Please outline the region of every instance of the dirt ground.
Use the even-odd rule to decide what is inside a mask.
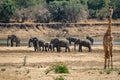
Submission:
[[[74,51],[73,48],[74,47],[71,47],[71,51],[70,53],[64,52],[64,50],[63,49],[61,53],[53,52],[44,52],[38,51],[40,52],[35,52],[33,51],[33,47],[29,48],[27,46],[17,47],[0,47],[0,80],[54,80],[54,78],[61,76],[65,78],[65,80],[120,80],[120,76],[118,73],[120,70],[120,45],[114,45],[113,54],[113,60],[114,70],[112,70],[110,74],[107,74],[105,70],[103,69],[104,63],[104,54],[102,45],[98,46],[99,45],[93,45],[92,48],[93,49],[92,52],[87,52],[89,51],[85,48],[83,48],[83,52]],[[62,62],[68,66],[70,72],[67,74],[57,74],[53,72],[48,73],[46,76],[45,71],[45,70],[49,68],[51,66],[60,62],[61,62]],[[26,66],[23,66],[24,58],[26,55]]]
[[[92,48],[93,49],[92,52],[87,52],[89,51],[85,48],[83,48],[83,52],[74,51],[72,45],[71,48],[71,52],[69,53],[64,52],[64,50],[63,49],[61,53],[53,52],[40,52],[42,51],[36,52],[35,53],[33,47],[29,48],[27,46],[15,47],[6,47],[6,45],[3,46],[0,46],[0,80],[54,80],[54,78],[61,76],[67,80],[120,80],[120,45],[114,45],[113,52],[113,64],[114,70],[112,70],[110,74],[107,74],[106,70],[103,69],[104,65],[104,57],[103,46],[101,45],[93,45]],[[0,26],[0,38],[1,44],[4,40],[6,44],[6,39],[8,35],[13,34],[18,35],[16,36],[20,37],[21,41],[25,40],[26,42],[31,37],[37,37],[40,39],[46,40],[48,41],[53,38],[57,36],[62,39],[66,37],[67,36],[63,34],[62,30],[64,29],[68,30],[69,34],[68,36],[78,37],[81,38],[79,37],[85,38],[87,34],[88,35],[92,36],[96,42],[98,41],[102,42],[102,40],[103,36],[107,29],[107,26],[90,26],[80,27],[76,27],[72,26],[74,27],[69,27],[61,29],[53,29],[45,27],[40,27],[40,29],[39,30],[35,28],[34,29],[30,29],[27,31],[24,29],[19,29],[15,27],[13,28],[1,28]],[[57,74],[53,72],[50,72],[50,73],[46,75],[45,72],[46,69],[55,64],[60,63],[58,62],[62,62],[68,66],[70,73],[66,74]],[[120,26],[112,26],[113,34],[115,43],[120,41]],[[25,56],[26,56],[26,66],[23,66],[23,64]]]

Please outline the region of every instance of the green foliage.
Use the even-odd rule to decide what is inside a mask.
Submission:
[[[53,80],[66,80],[62,77],[58,77]]]
[[[120,0],[111,0],[110,5],[111,3],[111,5],[114,9],[113,18],[115,19],[120,18]]]
[[[113,69],[107,69],[104,71],[108,74],[110,74],[112,70]]]
[[[120,75],[120,70],[118,70],[118,75]]]
[[[114,12],[113,13],[113,18],[116,19],[120,18],[120,0],[0,0],[0,21],[7,22],[9,22],[10,18],[12,20],[20,21],[25,19],[26,20],[37,22],[47,22],[51,21],[64,22],[75,22],[89,18],[93,18],[102,20],[108,16],[108,9],[109,7],[113,7]]]
[[[26,8],[27,8],[27,7],[35,5],[35,2],[33,2],[37,0],[15,0],[18,7],[23,8],[21,7]]]
[[[57,63],[59,64],[55,65],[55,73],[69,73],[69,71],[66,65],[62,63]]]
[[[66,65],[62,63],[57,63],[59,64],[54,65],[45,71],[46,75],[47,74],[51,71],[54,71],[56,73],[69,73],[69,71]]]
[[[118,74],[119,76],[120,74],[120,68],[116,68],[115,70]]]
[[[101,20],[107,17],[108,15],[107,11],[108,13],[108,11],[110,0],[90,0],[86,3],[88,4],[89,14],[89,18],[97,18]]]
[[[116,69],[116,71],[118,74],[119,76],[120,74],[120,69]]]
[[[13,0],[15,1],[18,8],[27,8],[33,6],[39,5],[41,3],[45,3],[45,1],[43,0]]]
[[[88,6],[88,8],[91,9],[95,10],[100,9],[106,6],[106,0],[88,0],[88,4],[87,2]]]
[[[49,10],[52,15],[52,19],[53,21],[57,21],[66,22],[66,21],[71,22],[78,22],[76,21],[81,20],[79,19],[83,17],[81,16],[86,16],[88,15],[83,13],[83,12],[87,12],[87,7],[86,0],[85,1],[81,0],[74,0],[76,1],[72,0],[70,1],[54,1],[49,4]],[[84,4],[81,4],[82,3]]]
[[[119,76],[120,74],[120,69],[118,68],[114,68],[116,69],[107,69],[105,70],[106,74],[110,74],[113,70],[114,71],[118,73]]]
[[[46,3],[49,3],[55,1],[71,1],[69,0],[46,0]]]
[[[101,20],[103,20],[103,19],[108,17],[108,10],[107,12],[108,8],[105,7],[103,8],[96,13],[96,17]]]
[[[0,20],[4,22],[9,22],[10,17],[15,13],[16,7],[15,2],[11,0],[4,0],[0,5]]]

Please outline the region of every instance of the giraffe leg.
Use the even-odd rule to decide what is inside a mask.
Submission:
[[[104,65],[104,69],[106,69],[107,59],[107,47],[106,46],[102,46],[104,47],[104,59],[105,57]]]
[[[109,69],[110,59],[110,58],[108,58],[108,67]]]
[[[110,47],[110,51],[111,61],[111,69],[113,69],[113,63],[112,56],[114,55],[112,55],[113,43]]]
[[[104,69],[106,69],[106,63],[107,59],[105,57]]]
[[[112,56],[111,59],[111,69],[113,69],[113,65]]]

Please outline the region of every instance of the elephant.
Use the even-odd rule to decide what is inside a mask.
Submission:
[[[59,48],[58,50],[58,45],[59,39],[57,38],[53,39],[51,39],[50,44],[51,46],[52,44],[52,48],[54,52],[55,50],[56,47],[57,52],[60,52]]]
[[[94,40],[92,37],[88,36],[86,36],[86,40],[87,38],[91,43],[93,46]]]
[[[32,37],[34,38],[30,38],[28,42],[28,47],[31,47],[34,40],[38,40],[37,37]]]
[[[40,43],[38,43],[39,45],[40,51],[42,47],[42,51],[44,51],[44,43],[46,43],[42,40],[37,41]]]
[[[75,42],[77,39],[78,38],[70,37],[65,38],[68,40],[70,45],[71,45],[71,42],[74,42],[75,44]]]
[[[53,45],[53,52],[54,50],[55,46],[57,50],[57,52],[61,52],[61,47],[65,47],[65,52],[68,52],[66,51],[70,52],[69,43],[66,41],[60,40],[56,38],[54,39],[52,39],[50,43],[51,44]]]
[[[46,51],[52,50],[52,45],[49,43],[48,42],[44,43],[45,52]]]
[[[61,52],[61,47],[65,47],[65,52],[67,52],[67,51],[70,52],[69,43],[67,41],[59,40],[59,43],[58,43],[58,49],[60,49]],[[60,48],[59,48],[60,47]]]
[[[9,46],[9,40],[12,48],[14,45],[14,43],[16,43],[16,47],[20,46],[20,38],[15,35],[8,35],[7,40],[7,46]]]
[[[82,52],[82,46],[87,47],[88,47],[89,51],[87,52],[91,52],[92,51],[90,42],[88,41],[78,39],[75,43],[76,44],[80,45],[79,46],[79,50],[77,51]],[[74,45],[74,47],[75,47],[75,46]]]
[[[42,51],[47,51],[52,50],[52,45],[49,43],[42,40],[39,40],[39,45],[40,51],[42,47]]]
[[[38,51],[38,46],[39,42],[37,38],[34,38],[32,42],[33,43],[34,51]]]
[[[28,42],[28,46],[31,47],[32,43],[35,50],[36,51],[38,51],[38,48],[40,48],[40,51],[42,47],[42,51],[46,51],[51,50],[52,47],[51,46],[49,43],[45,43],[45,41],[41,40],[40,40],[36,37],[32,37],[34,38],[30,38]]]

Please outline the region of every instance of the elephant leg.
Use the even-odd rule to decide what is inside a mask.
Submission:
[[[42,46],[42,51],[44,51],[44,46]]]
[[[55,47],[57,48],[57,52],[61,52],[61,48],[59,47]]]
[[[13,41],[11,39],[11,47],[13,47]]]
[[[16,42],[16,48],[18,46],[18,42]]]
[[[89,50],[88,52],[91,52],[91,46],[90,45],[88,46]]]
[[[80,49],[81,51],[82,53],[82,45]]]
[[[37,49],[34,45],[34,51],[37,51]]]
[[[41,50],[41,45],[40,47],[40,52]]]
[[[47,47],[45,45],[45,50],[47,53]]]
[[[53,45],[53,51],[55,51],[54,47],[55,48]]]
[[[68,47],[67,46],[68,52],[70,52],[70,48]]]
[[[71,41],[69,39],[69,43],[71,46]]]
[[[20,46],[20,40],[18,43],[18,46]]]
[[[76,52],[76,44],[74,44],[74,49]]]
[[[82,52],[82,47],[83,46],[79,45],[79,52]]]
[[[65,52],[67,52],[67,47],[65,47]]]

